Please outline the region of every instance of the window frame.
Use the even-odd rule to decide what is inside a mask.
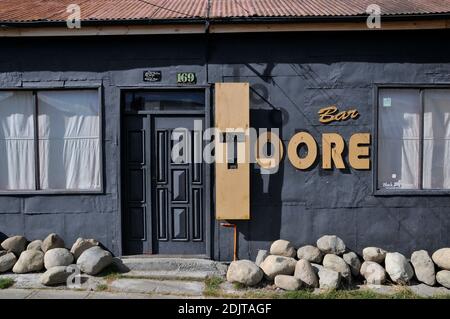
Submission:
[[[372,194],[375,196],[425,196],[429,195],[438,196],[446,196],[450,195],[450,189],[378,189],[378,169],[379,163],[378,159],[379,137],[379,91],[383,89],[416,89],[420,91],[420,99],[421,103],[420,107],[421,111],[420,142],[419,154],[420,156],[419,179],[422,180],[423,176],[422,172],[423,168],[423,135],[424,123],[423,119],[424,109],[424,96],[423,91],[427,89],[450,89],[450,83],[442,83],[432,84],[426,83],[422,84],[418,83],[395,83],[393,84],[377,83],[374,84],[373,97],[373,113],[373,128],[374,144],[372,154],[372,160],[374,164],[374,168],[372,176]]]
[[[104,186],[104,161],[103,136],[104,132],[103,105],[103,89],[101,84],[92,85],[86,84],[85,85],[63,86],[59,87],[43,86],[39,85],[16,87],[0,87],[0,92],[5,91],[27,91],[32,92],[34,99],[35,106],[34,111],[35,135],[34,143],[36,144],[38,138],[36,134],[38,129],[36,112],[37,108],[37,92],[42,91],[72,91],[93,90],[97,90],[99,117],[99,137],[100,181],[100,188],[95,190],[79,189],[74,189],[44,190],[40,189],[28,190],[0,190],[0,196],[29,195],[78,195],[103,194],[105,193]],[[39,156],[35,154],[35,170],[39,170]],[[39,173],[35,173],[35,177],[39,177]],[[37,189],[37,184],[35,186]]]

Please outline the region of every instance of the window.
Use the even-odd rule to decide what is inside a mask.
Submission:
[[[450,89],[386,89],[379,89],[378,122],[378,176],[377,189],[382,190],[446,190],[450,189]]]
[[[97,191],[101,190],[100,147],[100,126],[98,90],[49,90],[47,91],[0,91],[0,191]]]
[[[186,90],[182,91],[166,90],[151,90],[149,91],[135,91],[137,92],[130,91],[125,93],[125,110],[128,112],[134,112],[142,110],[149,111],[166,111],[189,110],[203,110],[205,106],[205,96],[203,90]]]

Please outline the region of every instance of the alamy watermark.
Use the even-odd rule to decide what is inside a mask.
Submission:
[[[197,163],[218,164],[226,164],[231,167],[236,167],[240,164],[245,163],[256,163],[263,169],[261,173],[268,174],[276,173],[283,153],[283,147],[279,135],[279,128],[273,128],[269,129],[265,128],[256,129],[251,127],[246,129],[240,128],[228,128],[224,130],[220,130],[214,127],[203,130],[202,121],[195,119],[193,131],[182,127],[175,128],[172,132],[170,137],[171,143],[170,155],[172,163],[181,164]]]
[[[381,9],[379,5],[375,4],[371,4],[366,8],[366,13],[369,14],[369,15],[366,21],[367,27],[370,29],[380,29],[381,27]]]
[[[70,4],[69,6],[68,4],[66,11],[69,15],[66,20],[67,28],[72,29],[80,29],[81,27],[81,9],[79,5],[77,4]]]

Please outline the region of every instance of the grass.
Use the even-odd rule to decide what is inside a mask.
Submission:
[[[313,292],[303,291],[302,290],[289,292],[283,292],[280,297],[288,299],[450,299],[450,295],[448,294],[437,295],[430,297],[423,297],[415,293],[406,287],[398,287],[394,293],[386,294],[378,293],[369,289],[349,290],[329,290],[314,294]]]
[[[290,291],[276,292],[250,291],[242,296],[245,298],[258,298],[281,299],[423,299],[408,289],[403,289],[398,292],[391,294],[382,294],[366,289],[362,289],[360,290],[326,290],[315,294],[312,290],[304,290]]]
[[[107,284],[100,284],[96,286],[96,291],[105,291],[109,289],[107,288],[109,288]]]
[[[234,283],[233,284],[234,289],[238,290],[242,290],[246,289],[246,286],[245,285],[241,283],[236,282]]]
[[[220,285],[224,280],[219,277],[214,277],[206,279],[204,294],[205,296],[225,298],[262,299],[450,299],[450,294],[437,295],[428,298],[417,295],[406,286],[397,287],[394,292],[387,294],[379,293],[369,289],[329,290],[325,290],[318,292],[311,289],[305,289],[294,291],[277,291],[264,288],[260,289],[256,289],[248,288],[242,285],[233,284],[234,288],[240,292],[230,293],[222,291]]]
[[[412,291],[406,287],[399,286],[396,292],[391,295],[390,294],[391,299],[427,299],[427,298],[419,296]]]
[[[205,280],[205,285],[204,292],[203,292],[205,296],[212,296],[219,297],[221,294],[221,290],[220,286],[224,281],[223,277],[213,276],[211,277],[207,277]]]
[[[0,289],[6,289],[10,287],[14,284],[14,280],[10,278],[0,278]]]
[[[433,299],[450,299],[450,294],[435,294],[437,295],[433,296]]]
[[[115,265],[110,265],[101,272],[98,276],[103,278],[104,279],[108,282],[114,281],[115,280],[121,278],[122,274],[117,268]]]

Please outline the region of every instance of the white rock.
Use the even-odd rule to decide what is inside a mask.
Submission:
[[[65,246],[65,244],[62,238],[58,235],[54,233],[50,234],[44,239],[44,240],[42,244],[41,249],[44,253],[51,249],[58,248],[64,248]]]
[[[38,272],[42,270],[44,266],[44,254],[42,251],[34,250],[24,250],[21,254],[18,260],[13,268],[13,272],[19,274],[33,272]]]
[[[442,270],[438,272],[437,271],[436,278],[437,282],[443,286],[449,289],[450,289],[450,271],[446,270]]]
[[[328,269],[333,270],[340,273],[342,278],[349,280],[351,279],[351,272],[350,268],[344,260],[340,257],[336,255],[332,254],[328,254],[324,256],[323,262],[323,266]]]
[[[380,248],[376,247],[368,247],[363,249],[363,257],[364,261],[372,261],[380,264],[384,262],[386,255],[386,251]]]
[[[416,251],[412,253],[411,258],[411,262],[413,266],[416,276],[419,281],[431,286],[432,286],[436,283],[435,266],[427,251],[423,250],[419,250],[421,251]]]
[[[260,266],[268,280],[274,280],[275,276],[282,274],[285,275],[293,275],[297,261],[293,258],[289,257],[270,255],[264,261]]]
[[[98,246],[94,246],[84,251],[77,260],[77,264],[81,271],[90,275],[95,275],[102,271],[105,268],[111,264],[113,259],[111,254],[107,251]]]
[[[385,263],[386,271],[389,275],[392,281],[396,283],[406,284],[410,281],[414,274],[414,271],[411,265],[406,258],[406,257],[399,253],[395,252],[386,254]]]
[[[329,254],[334,254],[339,255],[344,253],[346,249],[346,247],[342,239],[334,235],[325,235],[318,239],[317,243],[317,247],[324,253]]]
[[[351,272],[353,276],[358,276],[360,272],[361,264],[361,262],[359,258],[356,253],[352,252],[348,252],[350,253],[343,254],[343,260],[347,263],[350,268]]]
[[[324,268],[322,265],[314,263],[311,263],[312,268],[316,275],[318,275],[318,273],[321,269],[325,269]]]
[[[20,254],[24,251],[26,247],[27,239],[23,236],[13,236],[6,239],[1,243],[1,247],[6,250],[9,251],[13,252],[16,256],[20,256]]]
[[[267,250],[258,250],[258,252],[255,260],[255,264],[258,266],[262,265],[261,264],[269,254]]]
[[[318,276],[317,276],[316,272],[309,261],[305,259],[300,259],[302,260],[297,261],[295,268],[294,275],[294,277],[300,280],[306,287],[313,288],[318,288],[319,286]]]
[[[368,261],[364,261],[362,265],[360,271],[361,275],[365,278],[367,284],[379,285],[383,284],[386,280],[386,274],[385,270],[382,266],[375,262]]]
[[[262,270],[254,263],[248,260],[241,260],[237,261],[233,261],[228,268],[227,275],[227,281],[231,282],[235,282],[243,284],[247,286],[253,286],[258,284],[262,279],[264,274]]]
[[[66,283],[68,277],[70,276],[71,272],[67,272],[66,270],[67,266],[57,266],[49,269],[43,274],[40,277],[40,282],[44,285],[49,286],[61,284]]]
[[[290,291],[294,291],[300,289],[301,285],[301,281],[293,276],[285,275],[277,275],[274,280],[275,285],[280,288],[286,290]]]
[[[320,264],[322,262],[323,258],[323,254],[317,247],[310,245],[305,245],[307,246],[300,247],[297,251],[297,256],[299,260],[304,259],[312,263],[316,263]]]
[[[30,242],[27,247],[26,250],[41,250],[42,245],[42,241],[40,240],[35,240],[31,242]]]
[[[53,267],[62,266],[67,266],[71,264],[74,260],[73,255],[65,248],[56,248],[49,250],[45,253],[44,258],[44,265],[46,269],[49,269]]]
[[[10,252],[0,256],[0,273],[6,272],[11,270],[15,264],[17,260],[16,255],[15,257],[14,253]]]
[[[273,242],[270,248],[270,253],[271,255],[275,255],[289,257],[295,257],[296,253],[296,251],[292,244],[289,241],[280,239]]]
[[[330,269],[324,268],[319,271],[318,276],[319,274],[319,287],[323,289],[338,289],[340,285],[341,277],[340,273]]]
[[[88,239],[78,238],[74,244],[73,244],[71,249],[70,251],[73,255],[76,260],[79,256],[86,250],[92,247],[100,245],[98,241],[94,239]]]
[[[436,265],[442,269],[446,270],[450,270],[450,248],[442,248],[433,253],[432,258],[432,259]]]

